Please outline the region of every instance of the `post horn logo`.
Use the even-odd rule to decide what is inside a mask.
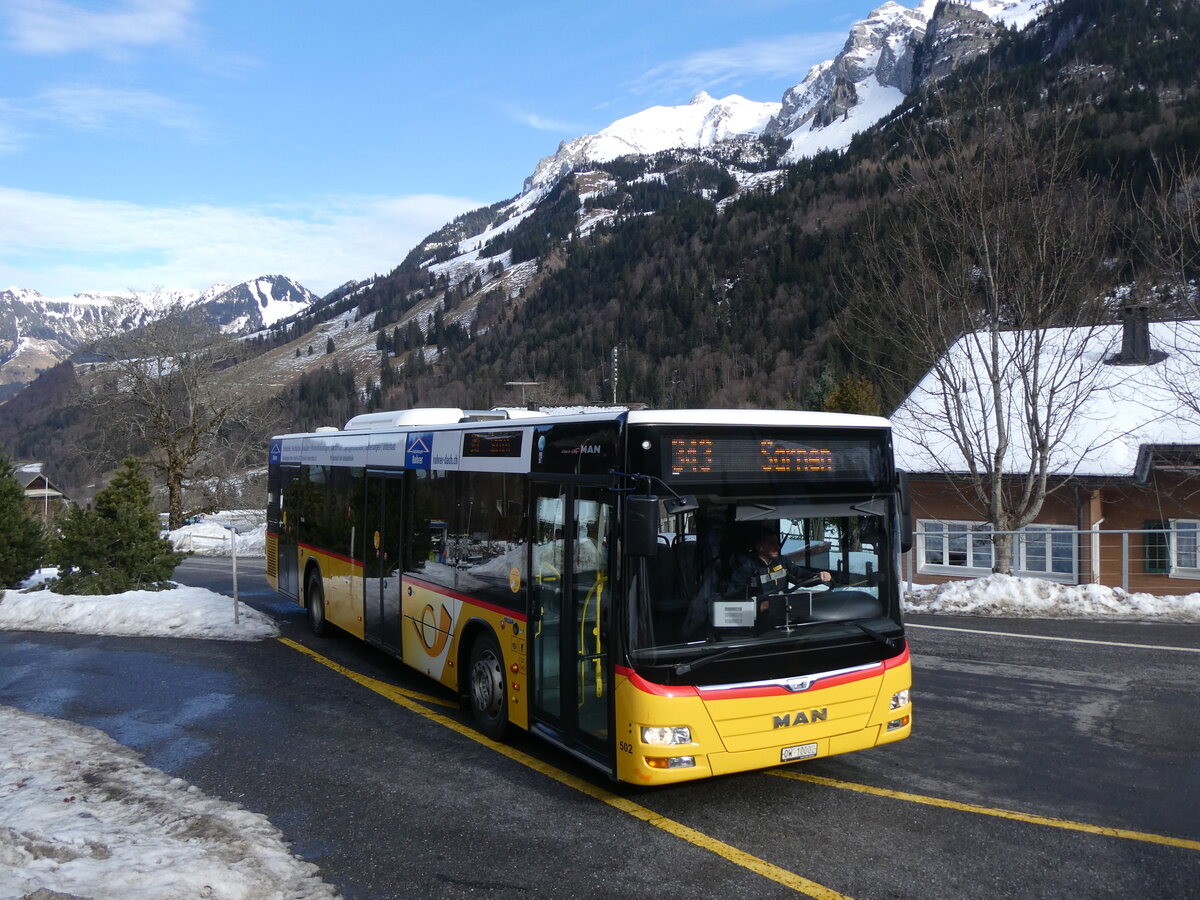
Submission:
[[[444,650],[449,639],[449,634],[452,623],[451,615],[444,606],[440,606],[440,615],[436,612],[431,604],[426,604],[421,612],[419,620],[413,620],[413,624],[419,639],[429,655],[436,658],[440,656]]]

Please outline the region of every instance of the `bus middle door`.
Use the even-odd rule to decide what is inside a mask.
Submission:
[[[364,555],[364,636],[368,642],[396,655],[401,654],[401,524],[402,480],[399,474],[369,472],[367,478],[366,515],[366,543]]]

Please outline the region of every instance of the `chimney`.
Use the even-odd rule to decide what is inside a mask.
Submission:
[[[1114,365],[1149,365],[1165,359],[1167,354],[1161,351],[1152,350],[1150,345],[1149,306],[1144,303],[1129,303],[1122,308],[1121,317],[1123,325],[1121,353],[1109,358],[1107,362]]]

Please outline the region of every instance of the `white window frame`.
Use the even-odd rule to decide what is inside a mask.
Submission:
[[[992,572],[992,550],[990,534],[991,529],[988,523],[960,521],[923,519],[916,522],[916,555],[918,572],[930,574],[984,576]],[[949,537],[952,529],[957,529],[952,533],[965,534],[967,538],[965,549],[968,565],[956,565],[946,562],[950,553]],[[926,551],[932,541],[940,542],[943,555],[943,563],[926,563]],[[985,536],[988,551],[986,565],[976,565],[975,551],[979,537]],[[941,529],[942,535],[937,537],[929,532]]]
[[[991,527],[987,523],[975,521],[920,519],[915,524],[916,572],[924,574],[976,577],[992,574],[993,552],[990,540]],[[1015,576],[1039,578],[1045,580],[1071,584],[1078,583],[1079,556],[1078,551],[1077,530],[1071,526],[1044,524],[1034,524],[1013,535],[1013,571]],[[1053,572],[1053,533],[1070,534],[1071,572]],[[950,550],[949,537],[950,529],[967,534],[966,551],[967,565],[955,565],[948,562]],[[1026,530],[1041,536],[1045,550],[1046,569],[1030,570],[1026,551],[1033,535],[1026,535]],[[927,563],[926,558],[927,550],[934,549],[933,542],[941,542],[943,563]],[[986,564],[980,565],[983,559],[976,559],[976,548],[980,539],[987,541]],[[936,530],[943,530],[940,537],[931,533]],[[1200,568],[1194,577],[1200,578]]]
[[[1192,519],[1171,519],[1170,524],[1170,577],[1200,579],[1200,520]],[[1183,531],[1190,535],[1190,553],[1183,561],[1192,565],[1181,565],[1180,535]]]
[[[1016,545],[1014,549],[1015,563],[1014,570],[1017,575],[1067,583],[1078,583],[1078,530],[1070,526],[1035,523],[1021,530],[1020,534],[1016,535]],[[1056,534],[1065,534],[1070,538],[1070,572],[1059,572],[1054,570],[1054,542],[1052,537]],[[1030,566],[1028,550],[1035,534],[1041,536],[1044,551],[1045,569],[1034,569]]]

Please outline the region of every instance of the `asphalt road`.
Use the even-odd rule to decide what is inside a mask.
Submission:
[[[764,897],[809,894],[863,898],[1200,897],[1200,652],[1200,627],[911,617],[915,714],[913,738],[886,748],[656,791],[614,784],[533,738],[520,734],[503,751],[454,729],[463,719],[441,688],[353,638],[312,639],[300,608],[269,593],[257,560],[241,561],[241,598],[276,618],[286,636],[350,670],[431,699],[394,701],[280,641],[253,643],[0,632],[0,703],[93,725],[142,753],[146,762],[268,817],[348,900],[401,897]],[[184,582],[230,592],[229,560],[192,559],[176,572]]]

